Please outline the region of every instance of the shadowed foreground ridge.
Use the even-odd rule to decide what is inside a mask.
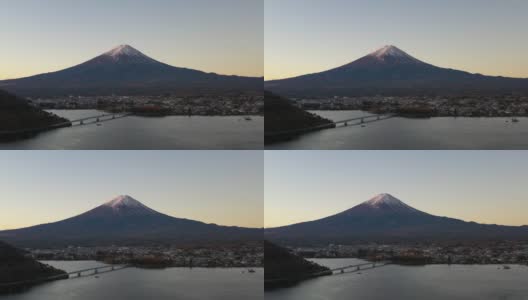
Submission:
[[[0,132],[5,131],[21,130],[26,129],[41,128],[50,126],[56,124],[67,122],[67,120],[32,106],[24,99],[4,91],[0,90]]]
[[[300,133],[289,132],[317,126],[323,126],[327,123],[329,128],[334,126],[331,121],[306,111],[293,105],[288,99],[281,97],[270,92],[265,92],[265,136],[265,143],[271,143],[276,141],[285,140],[294,137]]]
[[[47,278],[56,276],[56,279],[63,279],[68,278],[68,275],[63,271],[41,263],[33,259],[26,256],[24,252],[5,243],[0,241],[0,294],[19,291],[41,282],[49,281]],[[7,285],[16,282],[23,282],[15,285]]]
[[[328,275],[332,273],[328,268],[324,267],[291,253],[286,249],[267,241],[264,242],[265,260],[265,289],[275,288],[292,285],[302,280],[318,276]],[[313,275],[319,273],[319,275]]]

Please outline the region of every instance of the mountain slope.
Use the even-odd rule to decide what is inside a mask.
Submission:
[[[160,213],[149,208],[129,196],[120,196],[108,202],[80,215],[57,222],[12,230],[0,231],[0,238],[21,247],[61,247],[69,245],[85,245],[89,246],[100,245],[136,245],[162,243],[172,244],[225,242],[232,241],[257,241],[262,240],[262,229],[221,226],[197,221],[173,217]]]
[[[487,76],[457,70],[442,68],[423,62],[413,57],[394,46],[386,46],[350,63],[327,71],[290,78],[265,82],[265,88],[278,93],[288,95],[309,95],[313,96],[322,95],[330,96],[339,95],[375,95],[379,94],[398,95],[453,94],[487,94],[510,93],[528,93],[528,79],[522,79]]]
[[[353,243],[367,241],[388,242],[438,240],[467,240],[502,239],[528,239],[528,227],[524,226],[520,227],[478,224],[473,222],[467,222],[451,218],[436,216],[417,210],[388,194],[381,194],[350,209],[334,215],[317,220],[280,227],[265,229],[265,238],[286,243]]]
[[[262,91],[262,78],[220,75],[184,68],[174,67],[155,60],[128,45],[121,45],[84,63],[62,70],[24,78],[0,81],[0,87],[12,92],[26,96],[57,96],[73,94],[78,95],[105,95],[120,94],[124,95],[145,94],[177,93],[181,94],[190,93],[209,93],[255,91]]]

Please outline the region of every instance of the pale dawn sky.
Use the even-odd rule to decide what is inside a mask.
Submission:
[[[106,1],[102,0],[80,1],[62,0],[19,0],[2,3],[0,11],[0,35],[3,43],[0,49],[0,79],[16,78],[59,70],[84,62],[121,44],[128,44],[152,58],[177,67],[184,67],[222,74],[253,76],[263,76],[263,4],[262,0],[123,0]]]
[[[526,15],[528,11],[528,1],[524,0],[400,0],[396,1],[392,0],[265,0],[265,55],[265,80],[272,80],[323,71],[340,66],[357,59],[386,45],[394,45],[411,55],[421,60],[437,66],[490,75],[528,78],[528,19]]]
[[[62,220],[80,214],[104,203],[119,195],[127,194],[151,208],[167,215],[223,225],[233,225],[249,227],[263,227],[263,151],[2,151],[0,155],[2,194],[0,201],[0,230],[17,228]]]
[[[265,216],[264,221],[265,227],[274,227],[322,218],[348,209],[367,200],[380,193],[389,193],[415,208],[431,214],[456,218],[469,221],[507,225],[528,225],[528,191],[525,186],[528,175],[528,152],[524,151],[266,151],[264,159],[265,163]]]

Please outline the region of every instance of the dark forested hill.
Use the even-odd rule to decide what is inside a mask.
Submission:
[[[272,288],[290,285],[302,280],[317,276],[321,276],[331,274],[330,270],[327,268],[311,262],[299,256],[292,254],[286,249],[268,241],[265,241],[265,288]]]
[[[0,90],[0,131],[7,131],[38,128],[45,127],[63,122],[67,122],[67,120],[32,106],[24,99],[4,91]]]
[[[38,283],[50,280],[63,279],[69,277],[65,272],[39,262],[29,257],[21,250],[13,247],[5,243],[0,241],[0,294],[10,292],[14,292],[28,287]],[[52,277],[55,279],[48,279]]]
[[[331,121],[306,111],[293,105],[289,100],[269,92],[265,92],[265,142],[269,143],[290,138],[297,135],[296,130],[318,126],[325,126],[332,127],[333,126]]]

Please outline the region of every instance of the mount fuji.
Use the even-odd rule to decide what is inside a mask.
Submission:
[[[528,239],[528,226],[507,226],[480,224],[451,218],[432,215],[414,208],[389,194],[379,194],[371,199],[340,213],[322,219],[285,226],[265,229],[265,238],[282,243],[308,244],[317,243],[353,243],[369,241],[380,242],[429,241],[493,240],[510,239]]]
[[[160,213],[144,205],[130,196],[121,195],[95,208],[77,216],[56,222],[12,230],[0,231],[0,239],[20,247],[62,247],[70,245],[100,246],[107,245],[123,245],[166,244],[213,243],[257,241],[261,241],[263,236],[263,229],[228,226],[222,226],[181,218],[177,218]]]
[[[48,96],[81,95],[106,95],[119,94],[123,95],[172,93],[176,94],[223,93],[262,92],[263,78],[220,75],[191,69],[176,67],[160,62],[149,57],[129,45],[121,45],[115,48],[81,64],[62,70],[23,78],[0,81],[0,88],[22,96]]]
[[[292,96],[329,96],[340,95],[349,96],[386,94],[395,96],[400,95],[455,94],[479,94],[528,93],[528,79],[511,78],[487,76],[451,69],[438,67],[419,60],[413,57],[395,46],[387,45],[367,55],[347,64],[327,71],[290,78],[265,82],[265,89],[281,94]]]

